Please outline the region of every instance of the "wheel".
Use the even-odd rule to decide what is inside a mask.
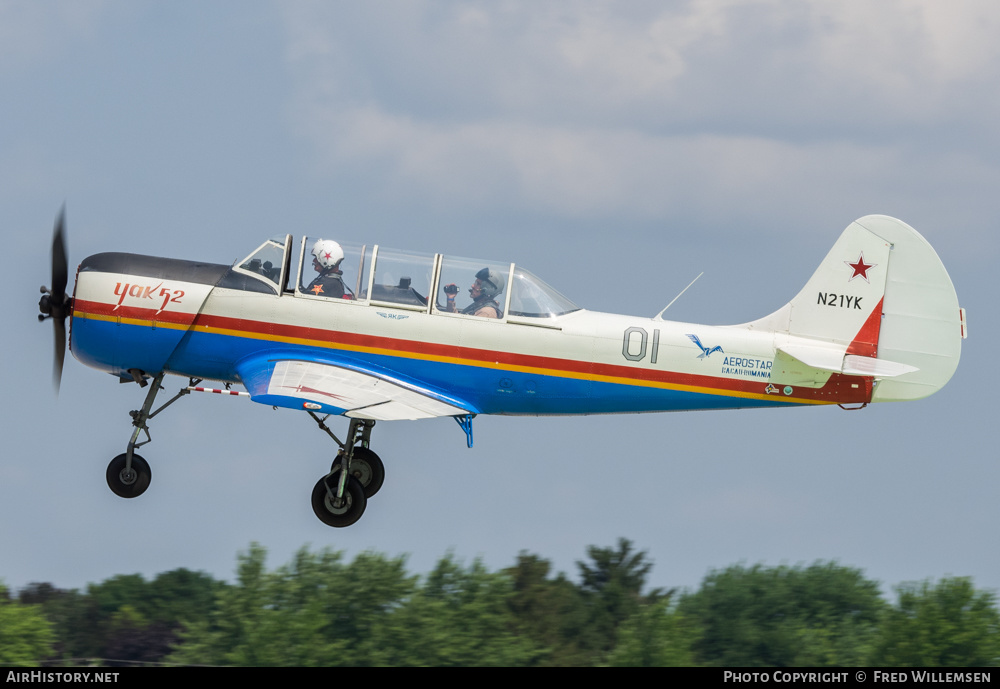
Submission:
[[[139,455],[133,454],[132,458],[131,471],[126,472],[126,460],[127,456],[124,452],[110,461],[106,473],[106,479],[109,487],[117,496],[125,498],[133,498],[142,495],[149,486],[151,479],[151,470],[149,464]]]
[[[340,471],[336,471],[320,479],[315,486],[312,493],[312,507],[317,517],[326,524],[333,527],[344,527],[352,525],[361,517],[365,510],[367,501],[362,485],[353,477],[348,477],[342,504],[338,507],[334,503],[331,493],[335,494]]]
[[[362,485],[366,498],[370,498],[376,494],[383,485],[385,474],[384,466],[378,455],[373,451],[362,446],[355,446],[350,473]],[[334,462],[333,471],[339,471],[339,458]]]

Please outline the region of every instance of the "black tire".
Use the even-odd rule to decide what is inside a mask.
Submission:
[[[320,479],[315,486],[312,492],[312,506],[315,514],[321,521],[329,526],[340,528],[352,525],[359,520],[365,510],[367,501],[362,485],[355,479],[349,476],[345,487],[344,502],[339,508],[334,506],[330,498],[330,492],[335,493],[340,472],[336,471]]]
[[[384,466],[381,459],[373,450],[360,446],[355,446],[351,467],[351,475],[362,485],[366,498],[370,498],[378,492],[384,483],[385,473]],[[333,467],[334,472],[338,470],[339,459]]]
[[[106,478],[109,488],[118,496],[124,498],[134,498],[143,494],[149,486],[151,479],[151,470],[149,464],[139,455],[133,453],[131,466],[132,470],[130,474],[126,474],[126,459],[127,455],[123,453],[111,460],[106,471]]]

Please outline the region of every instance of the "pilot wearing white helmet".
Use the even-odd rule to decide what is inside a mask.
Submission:
[[[340,264],[344,258],[343,248],[335,241],[331,240],[319,239],[314,244],[311,252],[313,257],[313,266],[318,274],[305,290],[319,296],[352,299],[353,295],[345,285],[342,278],[343,274],[340,268]]]

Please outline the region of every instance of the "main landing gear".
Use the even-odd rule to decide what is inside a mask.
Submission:
[[[368,447],[371,431],[375,424],[374,420],[351,419],[348,431],[347,442],[341,442],[325,424],[326,417],[320,417],[313,412],[308,411],[321,430],[325,431],[340,447],[329,473],[317,482],[312,493],[312,506],[315,514],[323,523],[335,527],[345,527],[354,524],[364,513],[368,499],[376,494],[384,482],[384,466],[378,455]]]

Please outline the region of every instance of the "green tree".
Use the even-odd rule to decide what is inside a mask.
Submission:
[[[587,552],[591,562],[577,561],[581,580],[579,587],[588,611],[585,644],[600,655],[605,654],[616,645],[618,628],[627,619],[637,613],[642,605],[662,600],[668,602],[674,591],[655,589],[644,596],[642,591],[653,565],[648,559],[645,551],[634,552],[632,542],[620,537],[616,548],[588,547]]]
[[[103,647],[99,656],[107,666],[133,665],[139,663],[154,664],[160,662],[170,651],[177,638],[170,626],[164,622],[148,620],[128,603],[112,613],[103,626]]]
[[[237,583],[218,592],[214,612],[209,619],[190,623],[180,635],[181,641],[170,658],[171,662],[194,664],[258,666],[289,665],[312,666],[321,664],[326,654],[337,651],[322,636],[321,631],[325,621],[302,602],[308,598],[308,588],[317,586],[317,570],[326,571],[339,566],[340,554],[326,551],[314,557],[301,550],[289,572],[268,573],[266,569],[266,550],[254,543],[246,553],[240,553],[237,558]]]
[[[171,660],[182,663],[265,666],[278,665],[296,666],[369,665],[379,663],[384,652],[378,641],[386,617],[394,614],[413,592],[416,578],[406,575],[404,558],[389,559],[375,553],[362,553],[350,565],[344,564],[341,552],[327,550],[314,554],[303,548],[297,552],[292,562],[269,573],[266,568],[266,551],[254,543],[247,552],[238,555],[237,584],[219,592],[215,611],[210,619],[189,626]]]
[[[91,634],[94,647],[89,655],[105,659],[108,664],[155,663],[164,659],[178,640],[177,635],[182,624],[205,618],[210,614],[215,597],[215,591],[222,585],[207,574],[190,571],[182,568],[159,574],[148,583],[141,574],[117,575],[99,584],[87,585],[87,595],[91,602],[90,610],[95,619]]]
[[[83,650],[93,648],[96,625],[96,615],[92,614],[90,598],[76,590],[59,589],[48,583],[32,583],[20,591],[19,598],[23,604],[37,604],[51,625],[56,634],[53,644],[53,658],[75,658],[92,657],[94,653],[88,653]]]
[[[20,590],[17,597],[20,603],[27,605],[43,605],[52,600],[57,599],[67,592],[57,588],[52,584],[47,582],[43,583],[36,582],[32,582]],[[0,596],[1,600],[6,596]]]
[[[216,590],[225,585],[206,574],[180,569],[158,575],[149,583],[140,574],[118,575],[98,584],[89,584],[85,592],[60,590],[49,584],[32,583],[19,593],[20,601],[38,603],[58,634],[55,644],[55,657],[66,659],[101,659],[105,662],[158,662],[166,656],[177,641],[177,633],[182,623],[206,618],[211,612]]]
[[[190,622],[207,617],[211,612],[218,592],[227,585],[206,573],[179,568],[156,575],[146,588],[146,595],[137,609],[152,623],[163,623],[173,629],[177,628],[182,622]]]
[[[0,666],[37,666],[41,661],[50,657],[53,651],[54,635],[51,624],[45,617],[39,605],[26,605],[10,599],[7,588],[0,583]]]
[[[590,665],[594,659],[586,641],[588,614],[580,590],[561,573],[555,579],[549,578],[551,563],[538,556],[522,551],[518,556],[516,565],[504,571],[512,582],[513,589],[509,603],[518,635],[532,640],[539,650],[535,663],[544,666],[571,666]]]
[[[864,578],[861,571],[829,563],[818,562],[806,568],[781,566],[772,568],[756,565],[750,568],[738,565],[708,574],[697,592],[684,596],[678,610],[697,626],[698,636],[692,647],[697,663],[715,666],[817,666],[862,664],[870,653],[880,614],[884,607],[877,583]]]
[[[669,601],[662,599],[644,605],[621,625],[618,631],[618,644],[608,656],[608,664],[612,666],[653,667],[685,667],[695,664],[691,648],[691,633],[690,624],[670,606]]]
[[[333,616],[331,631],[334,637],[348,644],[349,655],[342,664],[358,666],[384,665],[385,650],[381,640],[385,627],[392,624],[391,620],[414,596],[418,588],[418,577],[407,573],[404,557],[388,558],[378,553],[366,552],[358,555],[343,572],[343,584],[335,590],[331,590],[325,603],[326,615]]]
[[[518,634],[516,621],[510,606],[513,590],[512,580],[505,572],[488,572],[478,559],[466,569],[449,555],[441,560],[412,598],[405,602],[387,619],[376,635],[377,644],[383,651],[376,664],[415,666],[519,666],[532,664],[540,653],[532,640]]]
[[[903,584],[896,588],[898,601],[884,616],[879,637],[873,657],[873,664],[888,666],[935,666],[939,667],[994,666],[1000,664],[1000,619],[993,594],[986,591],[977,591],[969,578],[943,578],[936,585],[929,582]]]

